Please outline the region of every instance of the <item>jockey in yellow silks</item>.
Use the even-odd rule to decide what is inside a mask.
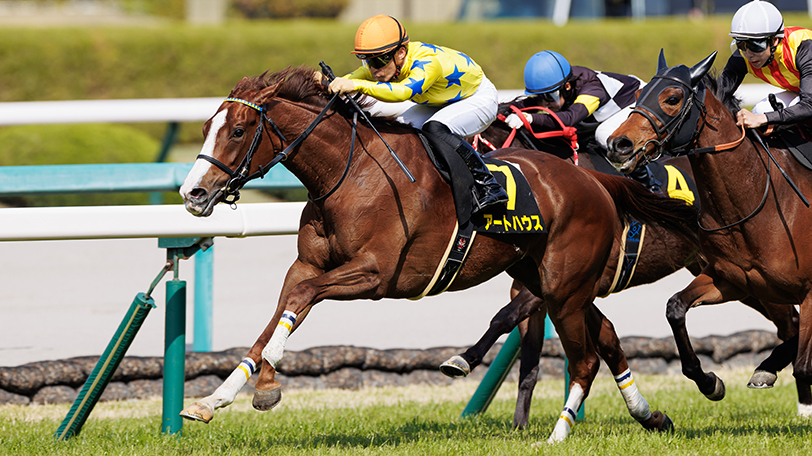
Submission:
[[[812,119],[812,30],[799,27],[784,27],[783,17],[776,7],[767,1],[755,0],[744,5],[735,13],[731,25],[731,36],[737,49],[729,59],[719,79],[719,86],[726,95],[733,93],[748,73],[776,87],[783,88],[784,92],[776,94],[776,98],[783,106],[776,112],[766,99],[756,104],[751,112],[744,108],[737,113],[737,123],[748,128],[756,128],[766,125],[788,125],[804,123]]]
[[[333,93],[363,93],[379,101],[368,109],[374,115],[393,115],[399,122],[423,129],[435,147],[452,149],[461,156],[470,170],[476,184],[474,213],[486,207],[507,202],[507,194],[490,173],[479,155],[462,137],[472,136],[485,130],[496,117],[498,106],[498,93],[479,65],[465,54],[449,48],[410,40],[403,25],[392,16],[378,15],[363,21],[356,34],[354,54],[362,61],[362,66],[346,76],[337,78],[330,83],[329,90]]]

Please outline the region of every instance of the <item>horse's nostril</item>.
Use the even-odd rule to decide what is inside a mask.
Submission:
[[[189,192],[188,196],[192,198],[198,200],[203,198],[207,195],[207,191],[204,189],[199,187],[195,187]]]
[[[624,136],[616,137],[612,142],[612,146],[614,150],[618,153],[623,154],[627,154],[633,150],[633,142],[628,138]]]

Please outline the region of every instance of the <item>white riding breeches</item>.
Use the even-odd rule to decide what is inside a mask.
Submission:
[[[387,116],[395,117],[398,122],[420,128],[428,121],[437,121],[449,127],[452,133],[462,137],[468,137],[473,136],[485,130],[496,118],[498,107],[498,92],[494,85],[484,76],[477,90],[469,97],[441,106],[420,105],[410,101],[394,103],[384,102],[376,100],[367,110],[371,115],[376,117]]]
[[[774,94],[778,102],[783,105],[784,109],[797,104],[800,98],[798,92],[785,91]],[[751,112],[755,114],[762,114],[768,112],[774,111],[767,97],[755,104]]]

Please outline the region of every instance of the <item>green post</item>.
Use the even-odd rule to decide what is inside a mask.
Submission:
[[[103,393],[150,310],[155,307],[154,300],[143,293],[138,293],[110,342],[89,376],[67,415],[59,427],[54,436],[56,440],[63,441],[79,434],[88,416]]]
[[[162,432],[168,434],[180,434],[182,430],[182,419],[179,414],[183,407],[185,372],[185,338],[186,306],[186,282],[176,278],[166,283],[165,351],[164,359]]]
[[[518,327],[516,327],[511,332],[494,360],[489,367],[483,379],[477,388],[473,396],[468,403],[462,413],[463,418],[473,414],[483,413],[488,407],[518,357],[520,352],[521,338]]]
[[[213,262],[214,252],[213,245],[206,250],[199,251],[195,255],[194,300],[193,351],[198,352],[210,352],[212,348],[213,306]]]
[[[155,161],[157,163],[161,163],[166,162],[170,150],[176,141],[177,136],[179,129],[179,122],[170,122],[167,126],[162,143]],[[162,193],[154,192],[149,194],[149,204],[156,205],[162,204]]]

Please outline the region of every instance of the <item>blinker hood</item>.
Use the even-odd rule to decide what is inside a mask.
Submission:
[[[668,149],[674,150],[685,147],[694,139],[700,118],[705,97],[705,87],[701,80],[711,67],[716,55],[716,51],[692,68],[683,65],[679,65],[669,68],[666,63],[662,48],[658,62],[657,74],[653,77],[651,82],[642,89],[635,108],[643,108],[652,117],[658,121],[660,126],[652,122],[659,137],[667,134]],[[665,89],[676,88],[683,92],[682,105],[676,115],[669,115],[662,110],[659,101],[659,96]],[[636,110],[642,114],[642,110]]]

